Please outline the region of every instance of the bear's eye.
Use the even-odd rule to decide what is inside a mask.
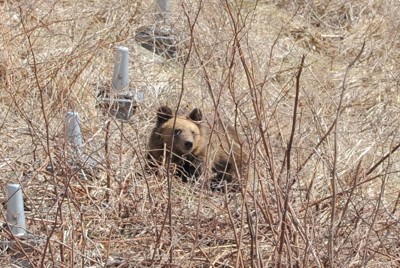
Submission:
[[[191,131],[191,134],[194,136],[197,134],[193,131]]]
[[[182,130],[180,129],[175,129],[174,131],[174,135],[178,135],[181,134]]]

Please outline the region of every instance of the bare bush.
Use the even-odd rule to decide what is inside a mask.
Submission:
[[[399,79],[400,25],[398,1],[174,1],[167,21],[160,24],[155,15],[153,3],[146,1],[112,1],[0,1],[0,140],[1,198],[6,201],[6,183],[20,183],[23,187],[29,232],[40,240],[26,252],[20,248],[3,252],[0,259],[3,265],[14,264],[16,251],[32,267],[339,267],[397,267],[399,263],[399,203],[400,99]],[[228,120],[245,139],[243,146],[248,152],[248,172],[242,176],[241,192],[223,194],[209,191],[200,183],[183,183],[166,170],[164,174],[156,174],[147,168],[146,145],[158,107],[163,104],[187,111],[197,106],[209,116]],[[121,122],[103,113],[97,106],[100,88],[110,87],[115,45],[129,46],[131,62],[131,87],[145,96],[131,122]],[[136,32],[156,27],[171,27],[179,39],[176,58],[163,58],[141,47],[135,39]],[[79,111],[84,141],[84,153],[81,160],[74,163],[65,139],[64,118],[67,111]],[[0,232],[3,241],[17,240],[4,224]]]

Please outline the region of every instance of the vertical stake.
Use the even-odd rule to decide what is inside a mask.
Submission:
[[[157,11],[156,18],[162,22],[166,23],[165,22],[169,19],[169,8],[170,10],[169,0],[156,0]]]
[[[7,221],[9,225],[14,236],[22,237],[26,236],[26,226],[24,210],[24,206],[21,186],[18,184],[8,184],[7,187],[8,192],[7,207]]]
[[[82,151],[83,141],[79,122],[79,113],[77,112],[68,112],[66,116],[66,138],[68,142],[74,149],[78,156],[82,155]]]
[[[129,51],[127,47],[121,46],[117,46],[116,49],[115,63],[112,82],[113,87],[118,94],[123,93],[124,93],[129,90]]]
[[[127,47],[122,46],[118,46],[116,49],[115,62],[112,81],[112,85],[116,94],[111,94],[109,101],[111,107],[110,112],[115,118],[123,120],[129,120],[136,111],[136,106],[133,100],[133,96],[131,90],[129,86],[130,82],[129,77],[129,51]]]

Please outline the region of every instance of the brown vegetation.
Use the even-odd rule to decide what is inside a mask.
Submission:
[[[180,40],[176,58],[165,59],[142,48],[135,39],[136,31],[156,24],[151,1],[64,1],[0,0],[0,145],[1,199],[6,202],[6,183],[21,183],[24,191],[28,229],[40,241],[22,256],[35,267],[396,267],[400,265],[399,183],[400,167],[400,5],[398,1],[306,1],[175,1],[168,22]],[[244,135],[249,151],[249,171],[243,179],[246,184],[240,193],[221,194],[202,189],[201,183],[185,184],[169,174],[161,177],[146,171],[146,142],[154,123],[157,107],[164,105],[190,110],[197,106],[206,114],[225,114],[238,132]],[[98,89],[111,82],[115,45],[129,46],[131,61],[131,87],[146,96],[131,121],[123,123],[105,115],[96,108]],[[83,160],[79,165],[71,164],[71,154],[64,137],[64,120],[66,111],[79,111],[85,144]],[[0,262],[3,267],[14,262],[11,250],[0,254]],[[14,240],[4,224],[0,233],[1,241]],[[5,222],[5,206],[0,219]]]

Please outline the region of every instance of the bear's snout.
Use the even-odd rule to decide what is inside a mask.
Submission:
[[[184,145],[187,150],[191,150],[193,147],[193,142],[191,141],[186,141],[184,144]]]

